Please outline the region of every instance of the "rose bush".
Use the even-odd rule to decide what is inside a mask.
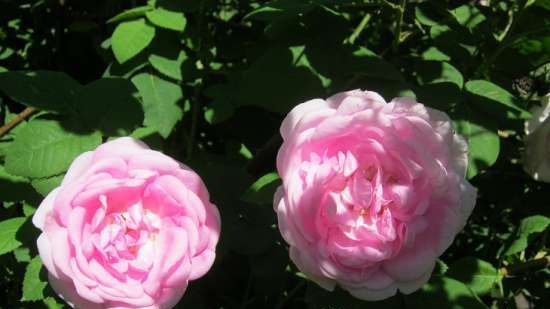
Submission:
[[[285,118],[280,129],[284,141],[277,156],[277,167],[284,184],[277,191],[274,201],[281,233],[290,246],[290,257],[302,272],[325,289],[332,290],[337,283],[356,297],[367,300],[380,300],[394,295],[397,290],[407,294],[419,289],[430,277],[436,260],[451,244],[455,236],[463,227],[475,204],[476,191],[464,178],[467,165],[467,144],[462,137],[454,133],[449,117],[442,112],[428,108],[411,98],[396,98],[387,104],[378,93],[355,90],[334,95],[326,100],[315,99],[296,106]]]
[[[524,166],[525,171],[531,175],[536,180],[550,182],[550,94],[548,94],[542,98],[542,105],[536,107],[531,110],[532,116],[525,124],[525,131],[526,135],[525,140],[526,147],[525,151]]]
[[[49,273],[49,281],[54,290],[72,306],[79,308],[171,308],[177,303],[185,291],[189,281],[201,277],[210,269],[215,257],[215,249],[220,231],[220,220],[217,208],[209,202],[209,195],[200,177],[188,167],[156,151],[151,150],[142,142],[129,138],[120,138],[99,146],[96,150],[84,153],[73,162],[59,187],[52,191],[44,200],[33,217],[33,223],[43,231],[37,242],[40,256]]]

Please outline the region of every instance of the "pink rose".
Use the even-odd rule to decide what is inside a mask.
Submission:
[[[49,273],[49,281],[54,290],[72,306],[81,309],[118,308],[172,308],[184,294],[189,281],[203,276],[212,265],[215,257],[215,248],[220,234],[220,220],[217,208],[209,202],[209,195],[200,177],[188,167],[159,152],[150,150],[143,142],[126,137],[105,143],[93,151],[81,154],[71,165],[61,185],[47,196],[34,215],[33,224],[43,231],[37,242],[40,256]]]
[[[427,282],[434,268],[436,259],[449,247],[455,236],[463,227],[475,204],[476,191],[464,178],[467,165],[467,145],[463,138],[454,133],[450,119],[446,114],[426,107],[411,98],[397,98],[387,104],[378,93],[357,90],[337,94],[326,100],[315,99],[296,106],[283,121],[281,131],[284,141],[277,158],[277,167],[284,184],[276,192],[274,204],[281,233],[290,246],[290,257],[302,272],[325,289],[332,290],[337,284],[358,298],[366,300],[380,300],[394,295],[398,289],[403,293],[411,293]]]

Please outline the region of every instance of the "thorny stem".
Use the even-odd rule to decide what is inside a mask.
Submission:
[[[548,31],[548,28],[546,27],[523,32],[516,35],[512,35],[523,12],[525,7],[520,7],[516,13],[510,13],[509,17],[509,21],[506,26],[502,33],[499,35],[497,39],[500,43],[492,54],[488,57],[486,62],[479,67],[478,73],[482,73],[484,70],[489,69],[492,64],[503,51],[515,43],[517,39],[523,36],[535,33],[542,31]]]
[[[542,269],[550,266],[550,256],[546,256],[544,257],[524,262],[507,266],[500,269],[501,274],[506,277],[513,276],[525,272],[533,270]]]
[[[11,130],[14,127],[31,115],[36,111],[36,109],[32,107],[27,107],[12,120],[1,127],[0,128],[0,137],[1,137]]]
[[[250,302],[249,298],[248,300],[251,291],[252,285],[252,273],[250,273],[247,283],[246,289],[245,290],[240,308],[241,309],[245,309]]]
[[[202,84],[202,82],[200,82],[195,85],[195,89],[194,102],[191,102],[191,126],[189,134],[187,141],[187,160],[190,160],[192,157],[196,135],[197,128],[198,124],[199,104],[200,100],[199,100]],[[197,52],[198,58],[200,59],[203,66],[207,67],[207,64],[202,61],[202,49],[203,45],[202,36],[202,32],[204,25],[204,14],[205,0],[202,0],[200,4],[200,8],[198,26],[199,37],[198,41]]]
[[[202,83],[198,83],[195,87],[195,92],[194,101],[191,105],[191,127],[188,136],[186,136],[187,142],[187,160],[190,160],[192,157],[196,134],[198,124],[199,108],[199,102],[200,90]]]
[[[398,46],[400,42],[402,24],[403,22],[403,18],[406,4],[406,0],[400,0],[399,6],[395,7],[397,11],[397,21],[396,26],[394,30],[394,39],[392,47],[394,52],[397,51]]]
[[[366,13],[363,18],[359,24],[353,32],[348,39],[349,44],[353,44],[354,42],[364,29],[368,23],[371,18],[371,15],[367,13]]]
[[[307,281],[303,280],[290,291],[285,298],[281,299],[275,308],[275,309],[279,309],[283,308],[287,301],[288,301],[296,294],[306,285]]]

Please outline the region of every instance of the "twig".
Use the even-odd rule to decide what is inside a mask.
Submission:
[[[547,256],[540,258],[521,263],[500,268],[500,272],[503,276],[507,277],[516,275],[520,273],[526,272],[531,270],[535,270],[545,268],[550,266],[550,256]]]
[[[0,137],[1,137],[11,130],[14,127],[31,115],[36,111],[36,109],[32,107],[27,107],[13,119],[9,122],[0,127]]]

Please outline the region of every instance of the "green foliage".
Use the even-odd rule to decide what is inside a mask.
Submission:
[[[35,71],[31,72],[7,72],[0,74],[0,89],[14,100],[25,105],[35,107],[44,110],[59,112],[68,112],[72,107],[71,105],[74,94],[81,87],[76,81],[66,74],[61,72],[41,71]]]
[[[112,37],[112,46],[114,55],[119,63],[123,63],[133,58],[149,45],[155,36],[155,28],[150,25],[143,19],[137,19],[139,20],[126,21],[119,24],[115,30]]]
[[[547,229],[550,224],[550,218],[543,216],[539,215],[535,215],[524,219],[520,223],[519,228],[516,233],[515,237],[513,238],[512,242],[504,253],[504,255],[509,255],[518,253],[525,250],[527,247],[529,238],[531,235],[543,232]]]
[[[21,245],[21,242],[16,239],[16,234],[21,226],[22,226],[26,219],[27,218],[21,217],[16,217],[18,218],[13,218],[6,220],[0,222],[0,255],[7,253],[17,248]]]
[[[242,199],[247,202],[251,203],[260,204],[269,204],[273,203],[273,196],[277,187],[280,185],[280,179],[277,173],[268,173],[260,178],[250,186],[250,188],[243,194]]]
[[[156,26],[167,29],[181,32],[184,31],[186,25],[186,21],[185,17],[183,13],[173,12],[160,8],[155,10],[146,12],[146,16],[149,21]]]
[[[85,151],[93,149],[102,142],[100,133],[94,133],[87,135],[80,135],[75,133],[67,132],[63,127],[61,123],[51,120],[45,120],[37,119],[31,121],[17,136],[14,142],[7,151],[5,166],[7,172],[16,175],[35,178],[40,178],[47,177],[61,173],[66,170],[74,158]]]
[[[487,294],[497,283],[501,278],[497,270],[493,265],[488,262],[472,257],[468,257],[456,261],[451,266],[446,275],[462,282],[472,290],[476,294],[480,296]]]
[[[550,3],[546,0],[491,0],[488,7],[479,1],[317,0],[274,0],[28,1],[0,1],[0,125],[19,122],[0,136],[0,297],[3,308],[63,308],[62,301],[46,284],[45,272],[36,253],[37,230],[29,220],[44,197],[60,184],[73,158],[109,139],[130,134],[195,169],[205,180],[213,202],[221,209],[222,232],[215,265],[208,275],[190,284],[178,308],[340,308],[516,308],[517,299],[525,299],[534,308],[549,308],[550,275],[544,262],[549,253],[549,184],[534,181],[522,171],[524,121],[532,116],[529,111],[550,88]],[[319,288],[296,269],[279,234],[272,205],[274,192],[280,184],[274,162],[281,139],[278,132],[281,120],[297,103],[351,89],[365,89],[379,92],[388,101],[397,96],[411,96],[430,107],[444,111],[453,119],[455,130],[469,141],[468,179],[478,190],[478,202],[464,230],[440,259],[429,283],[411,295],[400,294],[380,302],[359,301],[338,287],[333,293]],[[30,112],[20,119],[18,115],[30,107]]]
[[[142,73],[133,77],[132,81],[138,90],[142,98],[144,115],[144,124],[156,129],[165,139],[170,133],[177,122],[182,116],[182,108],[178,105],[183,98],[182,89],[176,84],[172,83],[154,75]]]
[[[416,292],[409,297],[405,298],[405,302],[409,308],[433,308],[474,309],[487,309],[488,307],[463,283],[454,279],[446,277],[437,277],[432,279],[429,283],[424,286],[420,292]]]
[[[42,268],[42,263],[39,256],[36,256],[28,263],[24,277],[22,291],[23,289],[22,301],[35,301],[44,299],[43,292],[44,288],[48,284],[40,279],[40,272]]]

